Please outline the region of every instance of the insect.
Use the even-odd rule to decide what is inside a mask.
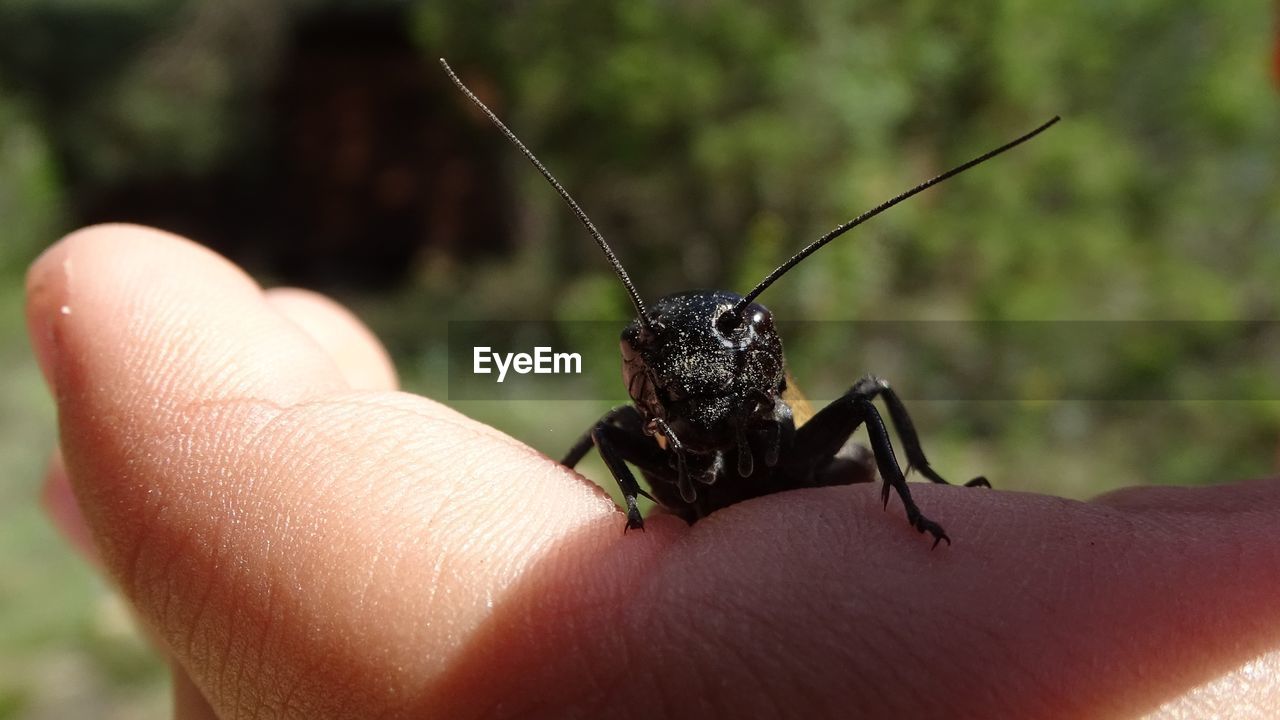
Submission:
[[[784,361],[782,343],[770,312],[754,300],[780,277],[836,237],[914,195],[1028,141],[1058,121],[1056,116],[1029,132],[921,184],[836,227],[794,255],[743,296],[729,291],[695,291],[669,295],[646,307],[618,258],[583,210],[543,164],[458,77],[442,57],[441,63],[452,81],[526,157],[558,193],[600,247],[630,297],[637,316],[621,333],[622,374],[632,403],[610,410],[568,451],[561,463],[572,469],[594,446],[618,483],[626,503],[626,530],[644,528],[637,497],[647,497],[690,522],[737,502],[790,489],[849,484],[882,478],[881,502],[887,507],[891,489],[901,498],[910,525],[933,538],[933,547],[950,539],[940,525],[925,516],[914,502],[883,418],[873,401],[883,400],[912,469],[934,483],[948,484],[929,464],[905,404],[885,380],[869,375],[806,421],[799,422]],[[870,452],[850,439],[853,433],[865,424],[870,440]],[[643,490],[628,465],[639,467],[653,493]],[[967,487],[991,486],[980,476],[966,483]]]

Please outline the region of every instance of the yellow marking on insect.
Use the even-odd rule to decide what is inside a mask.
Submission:
[[[798,428],[814,416],[815,412],[810,402],[799,389],[794,377],[787,371],[786,376],[786,389],[783,393],[782,398],[791,409],[795,426]]]

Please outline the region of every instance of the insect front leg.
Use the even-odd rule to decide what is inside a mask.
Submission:
[[[644,425],[644,434],[653,437],[661,437],[666,443],[668,452],[672,453],[676,461],[677,475],[677,487],[683,502],[690,505],[695,502],[697,498],[696,492],[693,488],[688,467],[688,458],[686,449],[667,423],[660,418],[652,418]]]
[[[869,374],[854,385],[849,393],[865,397],[870,400],[878,396],[882,397],[887,407],[893,424],[901,439],[904,451],[908,459],[908,473],[913,468],[932,482],[943,484],[950,484],[933,469],[925,456],[917,433],[905,405],[886,380]],[[990,487],[988,480],[982,475],[965,483],[965,487]]]
[[[606,424],[624,427],[639,427],[639,414],[633,405],[624,405],[613,408],[604,415],[582,435],[568,451],[560,462],[568,468],[574,468],[595,445],[592,439],[592,432],[598,424]]]
[[[909,523],[921,533],[928,532],[934,539],[933,547],[943,540],[951,541],[941,526],[924,516],[912,498],[903,472],[894,452],[884,420],[871,400],[879,391],[873,391],[860,382],[843,396],[821,410],[808,422],[797,429],[788,470],[802,478],[813,478],[815,471],[833,460],[851,434],[860,426],[866,425],[875,461],[883,482],[882,501],[887,506],[891,488],[897,492],[903,503]]]
[[[638,495],[657,502],[650,494],[642,489],[627,464],[632,463],[646,470],[657,470],[666,467],[667,458],[663,450],[641,430],[639,413],[632,405],[617,407],[607,413],[586,433],[572,447],[560,463],[572,469],[594,445],[620,487],[626,505],[627,523],[624,530],[643,529],[644,525],[638,506]]]

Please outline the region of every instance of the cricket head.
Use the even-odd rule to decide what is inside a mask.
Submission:
[[[723,449],[744,431],[771,415],[785,383],[783,347],[771,313],[759,303],[749,303],[732,323],[725,320],[743,297],[727,291],[694,291],[665,296],[652,305],[645,321],[633,320],[620,335],[624,381],[631,398],[646,419],[658,418],[666,422],[675,436],[692,452],[708,452]]]

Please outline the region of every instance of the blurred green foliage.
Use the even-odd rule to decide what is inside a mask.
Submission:
[[[42,246],[80,221],[85,190],[137,177],[194,177],[234,160],[252,165],[269,105],[260,99],[288,50],[293,24],[331,11],[381,13],[397,16],[421,50],[421,72],[435,79],[436,97],[505,159],[503,173],[485,180],[513,187],[515,228],[509,253],[468,262],[423,244],[408,285],[345,297],[389,343],[408,387],[444,398],[443,341],[448,318],[627,319],[626,298],[586,236],[541,179],[444,84],[432,60],[445,55],[558,175],[603,230],[648,298],[693,287],[748,288],[793,250],[863,210],[1058,113],[1065,121],[1024,148],[908,203],[825,249],[762,296],[780,319],[1009,320],[1259,320],[1280,315],[1280,94],[1267,73],[1273,22],[1262,3],[1157,1],[1053,3],[1033,0],[747,3],[438,2],[203,2],[105,0],[88,3],[13,0],[0,9],[0,331],[5,373],[0,380],[0,619],[0,717],[131,717],[163,708],[159,666],[119,633],[119,611],[42,522],[31,498],[52,438],[52,414],[21,332],[21,272]],[[985,473],[999,486],[1085,496],[1123,484],[1216,482],[1272,472],[1280,426],[1274,335],[1261,334],[1242,351],[1257,368],[1224,378],[1194,350],[1207,338],[1178,336],[1150,345],[1117,347],[1114,364],[1094,369],[1122,397],[1218,381],[1249,402],[937,401],[913,406],[933,460],[958,478]],[[867,371],[929,394],[929,369],[946,358],[849,349],[855,339],[816,332],[786,337],[792,369],[815,397],[828,397]],[[462,409],[556,456],[608,403],[458,403]],[[1015,372],[1031,398],[1042,397],[1035,369],[991,366],[973,373]],[[620,382],[605,377],[601,396],[624,399]],[[598,463],[587,472],[612,485]]]
[[[1272,39],[1257,6],[1163,2],[1054,4],[1009,0],[966,4],[929,2],[809,3],[746,8],[737,3],[627,4],[548,3],[482,11],[460,2],[421,5],[416,19],[427,47],[448,57],[468,78],[493,85],[503,113],[604,229],[647,297],[696,286],[747,289],[790,252],[856,213],[1057,113],[1066,120],[1030,144],[891,212],[820,252],[762,297],[780,319],[1071,320],[1237,320],[1276,318],[1280,256],[1280,131],[1276,87],[1266,73]],[[1186,402],[933,403],[919,409],[937,465],[988,471],[1009,484],[1082,496],[1126,482],[1204,482],[1271,471],[1279,421],[1272,336],[1249,348],[1260,370],[1245,377],[1221,378],[1192,352],[1195,338],[1170,337],[1159,347],[1118,347],[1110,373],[1116,398],[1151,397],[1147,389],[1213,382],[1260,401],[1225,404]],[[558,307],[559,317],[626,317],[625,300],[571,216],[512,151],[511,160],[529,210],[522,234],[539,245],[519,267],[520,282],[488,282],[467,301],[475,316],[502,317],[528,307]],[[871,367],[849,364],[851,338],[787,336],[792,369],[814,396],[829,398],[863,372],[874,371],[907,388],[925,386],[936,357],[887,357]]]

